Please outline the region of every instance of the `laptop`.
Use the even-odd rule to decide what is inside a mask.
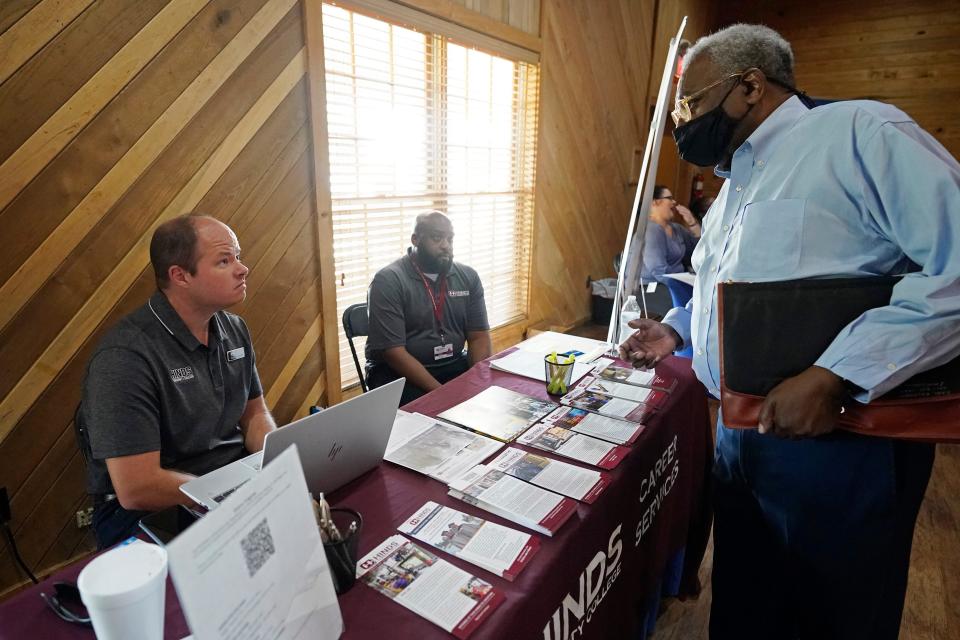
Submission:
[[[296,443],[309,490],[313,495],[330,492],[376,467],[383,458],[399,405],[405,379],[401,378],[335,406],[295,421],[266,435],[263,450],[217,469],[183,484],[179,490],[209,511],[213,509],[290,445]]]

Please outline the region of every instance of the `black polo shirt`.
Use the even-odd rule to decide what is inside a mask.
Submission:
[[[160,450],[161,467],[202,475],[245,454],[238,422],[248,401],[263,395],[248,329],[240,317],[220,310],[211,318],[207,346],[200,343],[188,329],[162,292],[156,292],[145,305],[124,318],[105,335],[89,361],[83,386],[81,420],[88,433],[93,459],[88,466],[88,489],[91,494],[113,493],[105,459]]]
[[[442,366],[455,360],[462,353],[468,331],[484,331],[489,329],[481,281],[475,270],[468,266],[454,262],[446,276],[447,293],[442,316],[442,326],[437,326],[431,297],[409,254],[380,270],[373,279],[368,292],[369,335],[366,344],[366,358],[370,364],[383,363],[383,350],[402,345],[411,355],[427,367]],[[426,283],[432,288],[434,299],[439,301],[440,289],[440,277],[433,281],[428,278]],[[435,349],[445,344],[452,345],[449,357],[436,358]]]

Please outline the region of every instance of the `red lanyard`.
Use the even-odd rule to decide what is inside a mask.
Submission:
[[[443,326],[442,324],[443,312],[447,295],[447,291],[445,275],[439,276],[439,302],[434,294],[433,289],[429,284],[426,277],[417,264],[415,260],[411,257],[411,262],[419,275],[431,300],[437,329],[440,335],[441,343],[444,339]]]

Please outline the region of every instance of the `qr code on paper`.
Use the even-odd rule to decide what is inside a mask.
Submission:
[[[262,519],[241,541],[241,547],[249,574],[251,578],[275,552],[275,548],[272,536],[266,519]]]

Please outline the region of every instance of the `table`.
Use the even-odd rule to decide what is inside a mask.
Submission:
[[[704,389],[692,374],[689,360],[669,357],[657,369],[679,380],[662,411],[653,417],[625,460],[612,472],[612,485],[591,505],[579,504],[577,514],[552,538],[541,536],[542,548],[513,584],[440,551],[443,558],[489,581],[506,594],[506,600],[471,637],[477,639],[528,638],[532,640],[565,640],[569,638],[629,638],[649,594],[653,593],[669,559],[686,547],[682,593],[691,594],[698,590],[696,575],[711,525],[707,486],[712,455],[712,442]],[[387,462],[329,496],[334,506],[349,506],[365,516],[359,554],[369,552],[428,499],[516,528],[514,524],[448,497],[443,484]],[[343,638],[382,638],[387,630],[391,638],[451,638],[449,634],[359,582],[339,599],[346,627]],[[38,593],[51,590],[51,580],[74,580],[88,560],[66,568],[48,580],[0,603],[0,638],[93,638],[93,631],[62,622],[46,608]],[[488,362],[481,362],[458,378],[403,408],[433,416],[494,384],[539,398],[547,398],[543,383],[490,369]],[[165,638],[178,639],[189,633],[175,593],[168,580]]]

